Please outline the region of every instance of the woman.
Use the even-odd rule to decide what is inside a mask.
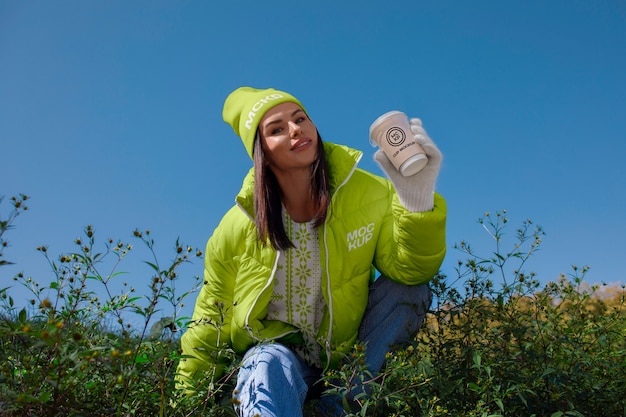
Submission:
[[[299,100],[285,92],[241,87],[230,94],[224,104],[223,117],[241,139],[254,164],[244,181],[235,206],[227,212],[207,244],[204,285],[197,299],[192,324],[182,338],[183,359],[178,368],[177,378],[180,388],[191,391],[199,378],[220,378],[226,365],[223,359],[224,348],[244,355],[237,378],[235,409],[243,416],[299,416],[308,393],[310,398],[324,369],[336,367],[357,341],[366,345],[366,362],[371,372],[376,373],[383,366],[385,355],[393,344],[408,342],[414,337],[431,302],[431,294],[427,284],[438,271],[445,254],[445,200],[434,191],[442,156],[417,119],[410,120],[412,129],[429,158],[429,163],[421,172],[407,178],[399,174],[380,150],[374,156],[389,180],[356,168],[362,152],[347,147],[322,141],[316,127]]]

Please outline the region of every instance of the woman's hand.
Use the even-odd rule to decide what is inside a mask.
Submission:
[[[435,186],[442,160],[442,154],[423,128],[420,118],[412,118],[410,121],[411,130],[416,141],[422,148],[428,158],[428,163],[422,170],[411,176],[405,177],[394,167],[382,150],[378,150],[374,156],[375,161],[379,164],[394,186],[401,202],[409,211],[416,212],[421,212],[433,210],[434,205],[434,196]]]

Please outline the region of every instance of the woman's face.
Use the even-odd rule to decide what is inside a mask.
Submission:
[[[259,129],[266,162],[274,172],[281,171],[286,171],[309,168],[316,159],[319,140],[316,127],[299,105],[289,102],[276,105],[266,113],[259,124]]]

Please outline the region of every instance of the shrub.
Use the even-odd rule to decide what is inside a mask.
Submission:
[[[475,252],[466,241],[454,246],[467,258],[458,262],[455,279],[451,281],[442,273],[431,282],[435,300],[423,328],[412,346],[389,356],[385,370],[376,378],[363,377],[372,395],[359,399],[363,408],[355,415],[406,416],[626,416],[626,403],[622,390],[626,383],[626,315],[624,286],[606,291],[601,286],[585,286],[584,277],[589,268],[573,267],[573,274],[548,283],[542,288],[534,273],[523,272],[527,261],[540,247],[544,231],[527,219],[516,232],[515,241],[507,248],[503,238],[508,221],[505,210],[494,215],[486,214],[479,222],[494,240],[495,250],[491,256],[483,256]],[[349,384],[345,369],[358,370],[358,359],[347,367],[331,373],[326,377],[334,392],[345,395]]]
[[[530,258],[540,247],[545,232],[528,219],[517,229],[512,243],[503,239],[509,223],[505,211],[485,215],[479,223],[494,241],[495,249],[488,257],[476,252],[466,241],[454,246],[466,258],[458,261],[453,280],[440,273],[431,283],[435,299],[422,329],[411,346],[388,355],[385,369],[374,378],[363,366],[364,347],[357,345],[343,366],[324,375],[327,393],[343,396],[346,413],[353,416],[626,416],[623,388],[626,384],[626,312],[624,287],[587,286],[584,279],[589,267],[573,267],[573,273],[542,286],[533,272],[524,272]],[[15,305],[10,286],[0,289],[0,414],[4,416],[232,416],[231,395],[238,362],[232,350],[223,352],[233,364],[220,381],[200,381],[195,395],[180,396],[174,386],[175,368],[181,356],[178,336],[188,325],[191,319],[179,315],[185,299],[202,285],[199,276],[180,294],[176,288],[182,266],[203,253],[175,241],[173,260],[161,267],[150,232],[134,230],[131,237],[147,250],[150,260],[145,262],[147,295],[138,295],[136,288],[125,282],[121,267],[136,250],[130,243],[109,239],[99,245],[94,228],[89,225],[74,243],[75,250],[52,258],[46,245],[37,249],[49,261],[52,278],[47,284],[20,273],[14,277],[15,284],[26,287],[32,295],[26,307]],[[0,216],[0,266],[11,262],[4,260],[4,249],[10,246],[3,236],[26,209],[27,196],[12,197],[12,208],[5,220]],[[360,383],[367,389],[348,401],[347,394]],[[313,403],[305,406],[306,415],[317,415]]]
[[[173,377],[180,353],[177,334],[187,326],[189,318],[179,316],[184,300],[200,286],[199,276],[180,294],[176,289],[180,267],[193,258],[203,256],[201,252],[175,241],[173,261],[162,268],[155,254],[155,243],[148,231],[132,231],[133,238],[140,241],[152,256],[145,264],[149,272],[147,295],[137,295],[135,288],[122,279],[121,265],[134,250],[132,244],[106,239],[102,251],[97,243],[95,229],[87,225],[82,236],[74,241],[75,250],[52,259],[46,246],[36,248],[49,261],[53,279],[46,284],[20,273],[13,278],[15,283],[26,288],[32,296],[27,307],[17,307],[8,287],[0,289],[1,310],[0,319],[0,413],[4,416],[50,416],[171,415],[169,401],[174,391]],[[12,198],[14,208],[0,224],[0,238],[10,229],[15,218],[26,209],[24,203],[28,197]],[[6,240],[2,240],[2,249],[9,246]]]

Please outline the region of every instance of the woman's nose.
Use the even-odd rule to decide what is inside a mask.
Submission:
[[[294,136],[301,133],[301,126],[298,124],[293,122],[289,122],[289,127],[290,135],[293,136]]]

